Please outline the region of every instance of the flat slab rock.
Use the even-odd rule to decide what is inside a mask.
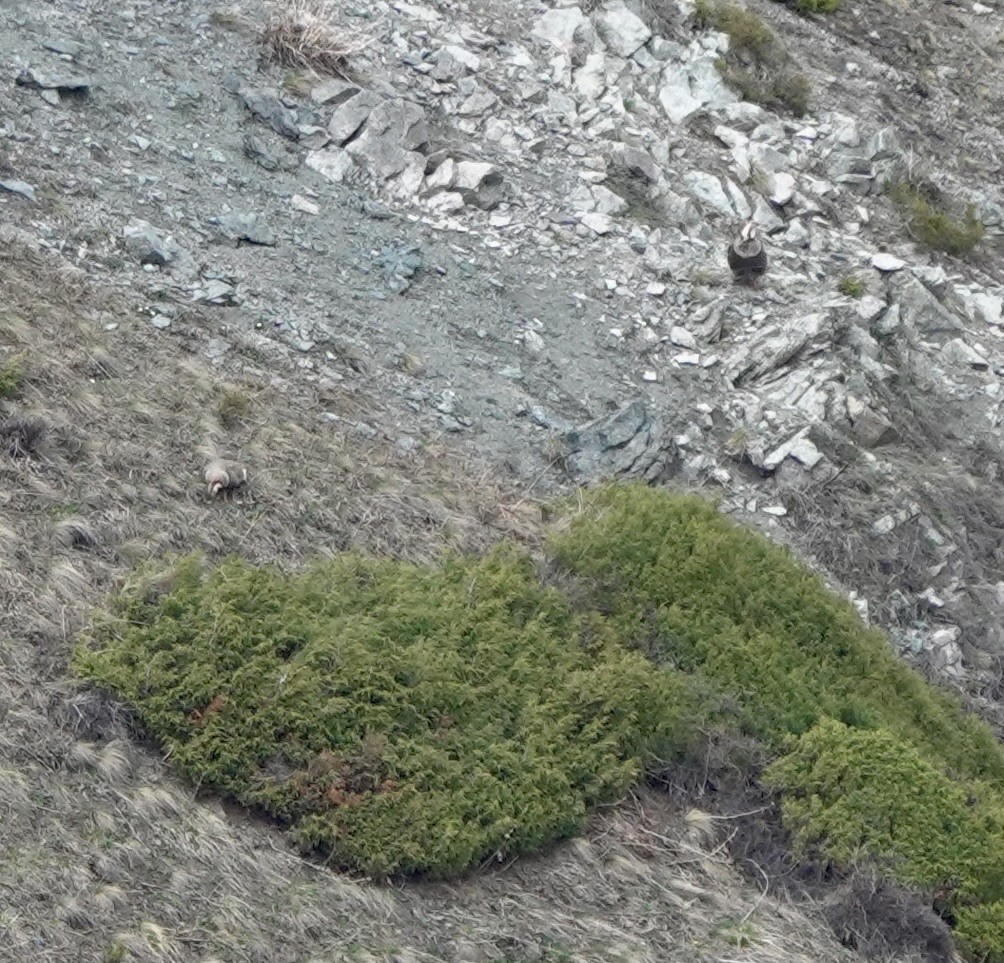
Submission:
[[[589,422],[564,434],[563,440],[570,451],[565,460],[566,468],[572,476],[585,481],[594,481],[615,476],[622,476],[655,480],[667,466],[669,455],[668,443],[659,418],[652,415],[641,401],[635,401],[610,415]]]

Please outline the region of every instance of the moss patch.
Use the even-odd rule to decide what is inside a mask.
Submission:
[[[542,587],[527,556],[504,547],[483,560],[455,559],[436,569],[348,556],[316,565],[293,578],[232,559],[210,573],[192,557],[171,572],[168,592],[152,592],[148,581],[137,581],[94,628],[93,644],[77,651],[76,668],[134,706],[141,722],[169,749],[173,760],[192,780],[264,810],[293,826],[305,847],[328,851],[336,864],[372,874],[457,872],[488,856],[531,850],[581,829],[589,805],[623,792],[642,774],[650,751],[665,754],[680,737],[681,685],[617,643],[610,628],[593,613],[577,614],[559,592]]]

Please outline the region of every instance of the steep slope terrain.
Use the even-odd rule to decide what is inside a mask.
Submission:
[[[718,73],[730,41],[687,3],[556,7],[526,2],[356,4],[332,11],[354,50],[340,79],[268,62],[256,36],[269,11],[256,4],[9,1],[0,10],[0,201],[4,359],[21,368],[4,415],[45,421],[36,452],[4,463],[3,799],[9,811],[1,918],[8,958],[303,959],[372,954],[435,959],[845,959],[824,925],[761,893],[722,858],[719,833],[697,834],[650,799],[608,818],[585,843],[456,885],[394,892],[335,879],[294,859],[266,830],[193,804],[154,758],[125,746],[126,728],[63,683],[68,648],[89,607],[135,561],[193,547],[291,563],[350,545],[424,558],[445,544],[479,549],[503,531],[533,540],[536,496],[609,473],[707,486],[739,520],[765,528],[819,564],[904,651],[967,692],[991,720],[999,712],[1003,589],[1000,494],[1001,236],[999,14],[991,7],[862,2],[814,19],[774,3],[750,4],[787,48],[810,91],[804,117],[742,103]],[[927,248],[885,188],[905,182],[961,220],[969,203],[984,233],[968,261]],[[767,235],[771,266],[758,290],[732,288],[724,247],[747,216]],[[205,456],[240,457],[250,468],[253,494],[226,513],[200,495]]]

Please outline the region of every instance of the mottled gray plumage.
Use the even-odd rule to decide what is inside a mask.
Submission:
[[[742,229],[739,236],[729,245],[727,259],[735,280],[740,283],[752,283],[767,271],[768,263],[767,254],[754,223],[749,221]]]

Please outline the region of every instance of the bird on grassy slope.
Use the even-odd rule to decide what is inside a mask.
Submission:
[[[214,459],[208,466],[205,471],[204,477],[209,494],[216,496],[224,492],[231,492],[243,486],[247,481],[247,472],[245,468],[238,464],[220,459]]]
[[[737,283],[752,284],[767,271],[768,257],[754,221],[748,221],[743,227],[738,235],[729,246],[727,256],[729,266]]]

